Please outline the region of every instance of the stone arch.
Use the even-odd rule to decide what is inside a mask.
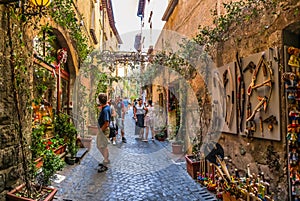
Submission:
[[[62,47],[66,47],[68,52],[67,66],[69,70],[69,74],[70,78],[69,83],[70,92],[69,97],[70,101],[73,94],[73,90],[76,78],[79,73],[79,57],[76,49],[72,42],[73,41],[70,36],[66,31],[65,29],[64,29],[52,20],[48,21],[49,25],[52,26],[53,30],[53,34],[56,36],[59,43]]]
[[[56,36],[59,43],[62,47],[66,47],[68,51],[68,55],[67,64],[70,74],[70,80],[71,80],[75,79],[77,74],[78,74],[78,69],[79,65],[78,56],[76,49],[75,49],[70,41],[71,41],[71,39],[66,37],[65,34],[58,29],[56,28],[53,29],[53,34]]]

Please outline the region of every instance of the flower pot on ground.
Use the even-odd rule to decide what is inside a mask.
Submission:
[[[175,154],[182,154],[183,152],[183,143],[181,142],[173,142],[172,145],[172,153]]]
[[[200,160],[196,160],[194,155],[187,155],[185,156],[186,162],[186,166],[188,174],[194,179],[198,178],[197,177],[197,172],[199,172],[200,168]]]
[[[76,158],[69,155],[68,154],[65,158],[65,162],[69,165],[74,165],[76,161]]]
[[[41,200],[45,201],[49,201],[53,200],[54,197],[57,191],[57,189],[56,188],[44,187],[42,187],[41,191],[40,189],[36,189],[36,190],[40,190],[38,196],[40,197],[36,197],[31,199],[30,198],[22,197],[22,193],[24,190],[25,184],[22,184],[11,191],[7,193],[7,197],[6,195],[7,201],[23,201],[21,200],[30,201]],[[36,187],[39,188],[41,187]]]
[[[88,134],[92,136],[96,136],[98,132],[98,127],[93,125],[89,125],[88,128]]]
[[[167,132],[167,127],[164,127],[156,131],[157,135],[156,133],[155,138],[159,141],[163,141],[167,138],[168,130]]]
[[[82,145],[83,147],[88,149],[89,151],[91,149],[92,139],[92,137],[88,136],[89,137],[79,138],[79,139],[81,143],[81,147]]]
[[[78,133],[75,126],[72,122],[70,118],[67,114],[60,113],[56,118],[55,121],[55,133],[56,131],[59,136],[64,136],[65,142],[67,145],[67,150],[68,156],[72,157],[70,158],[75,158],[78,150],[77,141],[77,135]]]
[[[156,140],[161,141],[165,141],[166,137],[161,135],[155,135]]]

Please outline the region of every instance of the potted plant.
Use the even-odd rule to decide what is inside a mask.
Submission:
[[[168,132],[167,127],[168,126],[164,126],[159,129],[157,131],[155,136],[156,140],[160,141],[164,141],[167,137]]]
[[[25,188],[26,184],[22,184],[16,188],[11,191],[7,193],[7,201],[14,201],[25,200],[29,201],[38,200],[52,200],[58,189],[49,187],[51,179],[57,171],[62,169],[64,166],[64,162],[60,159],[58,155],[57,156],[52,149],[48,149],[43,153],[42,160],[43,165],[41,173],[37,173],[37,169],[35,163],[31,163],[30,170],[31,168],[31,173],[32,177],[31,178],[32,182],[29,186]],[[28,195],[28,187],[33,192]],[[40,192],[38,193],[33,193],[34,192]]]
[[[205,168],[200,168],[200,164],[206,164],[206,160],[201,152],[201,148],[203,144],[203,134],[207,133],[209,127],[210,121],[209,117],[210,111],[209,113],[209,108],[206,104],[210,103],[209,102],[209,96],[206,94],[204,97],[199,100],[200,112],[199,117],[199,130],[196,131],[196,137],[193,139],[192,150],[188,152],[189,153],[185,156],[186,162],[186,168],[189,175],[194,179],[197,177],[197,172],[201,173],[205,172]],[[207,90],[206,88],[206,92],[207,94]]]
[[[175,128],[174,131],[174,135],[171,137],[176,139],[172,142],[171,146],[172,144],[172,153],[175,154],[182,154],[183,152],[184,142],[183,138],[184,138],[185,131],[186,130],[181,127],[180,123],[179,123],[173,128]]]
[[[69,115],[62,113],[60,113],[55,119],[55,131],[59,136],[63,137],[67,146],[67,150],[66,161],[68,164],[72,165],[75,163],[77,151],[78,151],[78,147],[76,142],[77,140],[77,131],[75,126],[70,120],[70,119]]]
[[[32,141],[30,149],[32,153],[31,159],[26,159],[27,167],[27,183],[22,184],[11,191],[7,193],[7,201],[24,200],[52,200],[58,189],[47,187],[50,183],[50,179],[52,178],[56,171],[60,170],[64,167],[64,163],[54,151],[54,147],[56,143],[43,139],[45,126],[38,124],[33,124],[32,131]],[[43,170],[39,174],[37,169]]]

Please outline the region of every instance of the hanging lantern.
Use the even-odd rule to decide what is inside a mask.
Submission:
[[[38,7],[46,7],[50,5],[51,1],[52,0],[30,0],[30,2],[34,5]]]

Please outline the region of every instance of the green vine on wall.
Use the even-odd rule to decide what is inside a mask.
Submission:
[[[261,1],[253,0],[249,0],[245,1],[241,0],[239,1],[227,3],[223,3],[224,14],[218,15],[217,10],[212,10],[213,20],[213,26],[198,26],[199,33],[192,39],[200,45],[204,45],[207,48],[213,45],[218,42],[222,42],[228,40],[229,36],[229,31],[230,27],[236,25],[240,25],[243,23],[249,22],[250,20],[259,16],[267,10],[271,8],[275,8],[277,5],[277,0],[259,0]]]
[[[88,44],[88,39],[82,34],[83,32],[76,17],[76,13],[75,13],[73,5],[72,0],[56,0],[51,3],[51,10],[50,14],[54,21],[62,27],[63,27],[68,30],[68,32],[73,40],[75,41],[76,46],[78,50],[80,60],[83,61],[86,59],[90,51]]]

